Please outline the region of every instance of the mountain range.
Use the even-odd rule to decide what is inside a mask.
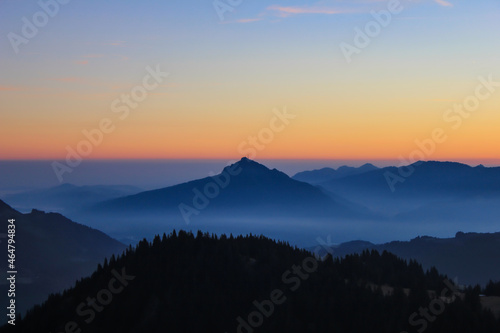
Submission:
[[[361,206],[353,204],[342,198],[333,196],[322,189],[307,183],[295,180],[284,173],[275,169],[270,169],[258,163],[247,158],[241,160],[225,168],[220,174],[169,187],[144,192],[103,202],[92,207],[92,212],[122,214],[139,214],[159,212],[172,213],[178,215],[196,216],[201,210],[206,216],[225,217],[245,216],[250,217],[282,217],[299,216],[311,218],[318,217],[344,217],[349,218],[363,216],[369,212]]]
[[[277,238],[286,230],[286,236],[295,243],[305,246],[321,234],[334,234],[343,241],[359,238],[382,243],[395,239],[409,239],[425,233],[443,237],[455,234],[457,230],[470,231],[495,232],[496,218],[500,212],[499,192],[500,184],[500,168],[474,167],[452,162],[420,162],[404,167],[390,167],[380,168],[367,164],[359,168],[342,167],[336,170],[334,178],[317,183],[325,174],[321,170],[306,172],[307,177],[315,180],[310,183],[298,180],[301,176],[290,177],[275,169],[271,169],[247,158],[243,158],[235,164],[229,165],[216,175],[176,185],[105,200],[67,213],[69,217],[103,231],[126,243],[134,243],[149,235],[191,226],[201,230],[242,234],[258,231]],[[392,179],[399,180],[392,184],[394,191],[390,187]]]
[[[402,222],[412,221],[417,222],[427,221],[444,223],[451,222],[461,222],[491,224],[500,211],[500,167],[485,167],[481,165],[474,167],[455,162],[419,161],[407,166],[399,167],[387,167],[347,176],[313,183],[320,187],[357,204],[361,204],[375,212]],[[319,176],[321,172],[311,171]]]
[[[480,165],[475,167],[453,162],[417,162],[408,166],[378,168],[371,164],[366,164],[358,168],[344,166],[337,169],[326,168],[298,173],[291,178],[276,169],[271,170],[255,161],[244,158],[238,162],[225,168],[220,174],[168,187],[142,192],[138,188],[127,186],[77,186],[66,184],[52,188],[25,192],[4,196],[5,200],[14,206],[28,211],[32,208],[59,211],[77,219],[90,214],[139,215],[145,212],[169,214],[169,220],[196,219],[201,217],[230,218],[237,216],[260,217],[316,217],[413,222],[423,221],[434,222],[474,222],[487,225],[500,213],[500,168],[490,168]]]
[[[24,207],[34,205],[62,205],[73,219],[105,231],[111,230],[135,235],[142,233],[149,237],[159,231],[170,232],[179,221],[183,227],[205,219],[204,229],[213,233],[224,234],[238,226],[251,233],[277,236],[284,240],[301,239],[331,233],[336,237],[355,239],[352,235],[370,235],[375,233],[396,239],[398,230],[407,229],[421,235],[445,226],[450,230],[495,229],[500,211],[500,168],[472,167],[460,163],[442,162],[420,162],[404,167],[379,168],[368,164],[363,167],[315,170],[290,177],[278,170],[269,168],[247,158],[226,167],[217,175],[151,191],[127,187],[80,187],[65,185],[46,190],[27,192],[11,197]],[[237,284],[265,283],[256,276],[269,276],[270,267],[281,270],[279,255],[280,251],[298,260],[311,255],[304,252],[297,256],[283,243],[273,244],[261,237],[237,238],[202,235],[182,234],[154,238],[153,243],[143,240],[134,251],[129,247],[126,255],[115,257],[126,249],[125,245],[99,231],[77,223],[57,213],[48,213],[35,209],[23,214],[0,200],[0,218],[6,231],[8,219],[16,219],[16,260],[23,265],[18,274],[19,293],[18,298],[21,312],[46,299],[48,295],[73,286],[74,282],[94,272],[89,278],[80,281],[69,291],[49,298],[45,305],[30,312],[31,318],[54,318],[61,314],[68,315],[81,297],[100,291],[99,283],[104,283],[123,267],[134,267],[134,275],[140,276],[141,287],[133,287],[124,302],[135,302],[140,295],[145,295],[145,309],[135,327],[129,327],[130,331],[145,329],[157,330],[164,321],[147,316],[162,317],[158,309],[164,307],[171,309],[170,301],[178,296],[190,298],[184,304],[187,312],[179,311],[178,316],[195,316],[197,312],[193,307],[214,283],[222,294],[238,294],[240,284],[232,289],[217,284],[219,270],[229,276],[236,271]],[[396,301],[402,308],[422,297],[411,294],[409,300],[391,299],[384,303],[378,294],[364,294],[363,288],[387,284],[393,292],[398,288],[422,288],[421,281],[436,281],[436,268],[463,284],[486,284],[490,279],[500,280],[498,253],[500,249],[500,233],[482,233],[458,232],[454,238],[417,237],[408,242],[395,241],[376,244],[366,241],[345,242],[328,250],[338,258],[332,262],[339,270],[344,261],[348,268],[341,274],[330,266],[317,282],[345,281],[349,292],[356,290],[356,305],[369,298],[370,310],[382,301],[388,309]],[[314,290],[314,301],[308,300],[307,292],[301,294],[299,304],[315,304],[323,293],[347,293],[342,283],[337,289]],[[215,298],[215,303],[208,303],[207,309],[219,306],[223,313],[211,313],[227,319],[235,313],[222,305],[235,300]],[[290,316],[297,316],[295,310],[287,308],[270,327],[271,331],[288,324]],[[389,258],[386,250],[404,259],[407,265],[392,258],[389,265],[383,264],[379,257]],[[92,324],[97,330],[105,330],[114,322],[103,320]],[[114,315],[127,313],[120,302],[112,305]],[[174,315],[164,323],[179,328],[180,323]],[[39,321],[28,319],[25,327],[37,328]],[[398,280],[410,271],[419,278]],[[209,266],[218,260],[222,262],[216,270],[210,270]],[[312,331],[310,322],[301,317],[307,324],[301,331]],[[164,289],[158,284],[168,281],[173,282]],[[259,296],[266,291],[259,287],[254,290]],[[46,329],[62,329],[49,323]],[[476,289],[470,296],[473,300],[479,294]],[[5,262],[0,265],[2,272],[7,272]],[[362,319],[384,324],[371,317]],[[157,286],[150,290],[141,284]],[[393,328],[405,328],[396,323]],[[242,312],[245,304],[238,303]],[[202,320],[209,311],[204,309]],[[451,310],[450,318],[457,314]],[[478,308],[480,303],[470,303]],[[348,302],[349,296],[340,303]]]
[[[372,164],[367,163],[357,168],[355,167],[346,166],[342,166],[337,169],[326,167],[321,169],[309,171],[303,171],[296,174],[291,178],[300,181],[307,182],[313,184],[317,184],[325,182],[330,180],[343,178],[348,176],[360,174],[370,171],[377,170],[378,168]]]
[[[262,211],[272,215],[289,213],[293,215],[304,211],[308,216],[329,215],[355,216],[359,212],[368,213],[362,206],[380,211],[389,205],[393,206],[393,215],[415,209],[434,202],[448,202],[475,199],[500,199],[500,168],[489,168],[482,166],[473,167],[463,164],[451,162],[417,162],[405,167],[392,167],[378,168],[369,163],[357,168],[344,166],[337,169],[326,168],[318,170],[301,172],[291,177],[275,169],[271,170],[256,162],[243,157],[239,162],[225,168],[220,174],[173,186],[112,199],[96,204],[93,208],[100,211],[113,210],[119,208],[123,211],[145,210],[176,211],[181,203],[194,208],[201,207],[208,212],[218,210],[244,212],[248,214],[257,214]],[[303,183],[309,183],[314,186],[309,186]],[[267,208],[272,207],[271,213]]]

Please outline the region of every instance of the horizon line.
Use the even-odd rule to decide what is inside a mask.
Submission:
[[[415,161],[405,161],[406,163],[401,163],[402,160],[386,158],[374,159],[366,158],[253,158],[249,158],[250,160],[259,161],[283,161],[298,162],[305,161],[326,162],[330,161],[335,162],[345,162],[352,161],[369,163],[380,162],[386,162],[395,163],[390,166],[405,166],[413,164],[420,161],[427,162],[448,162],[465,164],[471,166],[475,166],[487,164],[494,164],[500,166],[500,158],[467,158],[445,159],[430,159]],[[96,162],[121,162],[162,161],[182,162],[189,161],[219,161],[236,162],[247,156],[243,156],[238,158],[208,158],[204,157],[200,158],[170,158],[166,157],[158,158],[88,158],[83,161]],[[0,159],[0,162],[42,162],[65,161],[64,158],[53,159],[51,158],[22,158],[18,159]]]

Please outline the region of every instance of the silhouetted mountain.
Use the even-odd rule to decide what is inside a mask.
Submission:
[[[28,211],[34,208],[47,211],[56,211],[62,213],[71,212],[97,203],[102,201],[137,193],[142,189],[133,186],[117,185],[76,186],[71,184],[63,184],[58,186],[45,189],[31,190],[9,195],[6,195],[2,198],[18,209],[24,211]]]
[[[125,254],[101,266],[89,277],[78,282],[75,287],[61,294],[52,296],[41,306],[36,307],[13,327],[2,327],[1,332],[118,332],[122,333],[139,332],[318,332],[380,333],[422,330],[431,333],[499,332],[500,324],[491,313],[482,309],[477,290],[469,289],[463,294],[434,269],[425,273],[416,261],[406,262],[389,253],[366,252],[339,260],[318,260],[312,253],[272,241],[264,237],[217,237],[199,232],[196,237],[183,231],[170,236],[156,237],[151,244],[144,240],[134,249],[129,248]]]
[[[357,168],[355,167],[344,166],[340,167],[336,170],[332,168],[324,168],[317,170],[299,172],[292,177],[293,179],[313,184],[317,184],[336,179],[342,178],[348,176],[360,174],[370,171],[379,169],[377,167],[369,163]]]
[[[125,249],[124,245],[97,230],[75,223],[59,214],[42,212],[35,210],[27,214],[23,214],[13,209],[0,199],[0,224],[3,231],[7,231],[8,219],[15,219],[15,249],[17,272],[17,285],[16,298],[17,310],[23,313],[32,306],[45,300],[50,293],[58,292],[73,285],[77,279],[88,275],[96,268],[97,264],[113,254],[119,254]],[[0,261],[0,276],[2,295],[7,295],[6,287],[7,257],[7,246],[5,246],[5,260]],[[1,306],[5,309],[7,298],[3,297]],[[5,238],[0,240],[2,245],[7,243]],[[6,317],[2,316],[0,322],[5,322]]]
[[[349,186],[353,191],[360,190],[368,190],[374,193],[389,196],[398,196],[402,195],[417,196],[430,194],[434,196],[443,195],[467,196],[472,195],[500,195],[500,167],[489,168],[482,166],[472,167],[464,164],[453,162],[419,162],[403,167],[388,167],[330,181],[321,184],[330,189],[343,189]],[[393,193],[386,179],[391,175],[403,178],[394,183],[394,191]]]
[[[477,199],[483,200],[500,199],[500,167],[488,168],[483,166],[471,167],[467,165],[453,162],[417,162],[411,165],[403,167],[390,167],[369,171],[362,174],[349,176],[319,184],[326,189],[356,203],[362,203],[369,208],[392,215],[404,212],[409,212],[422,207],[426,210],[440,208],[436,205],[444,203],[456,203],[458,208],[464,200]],[[481,214],[481,210],[477,209],[471,213]],[[448,208],[442,212],[444,216],[450,209]],[[485,212],[484,218],[488,218],[489,212]],[[495,209],[494,204],[487,209]],[[480,219],[480,215],[475,215]]]
[[[204,214],[211,216],[228,216],[232,217],[253,216],[279,217],[284,216],[304,216],[308,217],[329,216],[338,216],[353,217],[362,215],[357,210],[340,203],[320,189],[307,183],[294,180],[285,174],[275,169],[271,170],[260,164],[243,157],[241,160],[223,170],[221,174],[169,187],[137,194],[104,202],[95,206],[92,210],[103,213],[113,213],[118,214],[168,212],[180,215],[179,205],[183,205],[185,212],[204,210]]]
[[[424,268],[436,267],[442,272],[453,278],[457,277],[461,284],[480,284],[485,285],[489,280],[500,281],[500,233],[464,233],[460,232],[453,238],[418,237],[408,242],[396,241],[378,245],[361,241],[344,243],[332,248],[334,256],[342,256],[354,253],[360,253],[364,250],[388,251],[404,259],[414,259],[421,263]]]

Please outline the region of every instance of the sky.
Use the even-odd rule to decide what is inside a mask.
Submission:
[[[496,0],[467,1],[463,0],[379,1],[374,0],[286,1],[234,0],[132,1],[58,0],[26,1],[0,0],[0,160],[61,160],[76,154],[85,159],[236,159],[243,156],[260,159],[407,160],[472,160],[480,162],[498,159],[500,110],[500,2]]]

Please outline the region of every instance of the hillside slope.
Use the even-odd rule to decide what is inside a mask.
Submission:
[[[0,224],[3,230],[7,230],[8,219],[15,219],[15,248],[17,271],[17,289],[16,297],[18,310],[23,314],[28,308],[45,300],[50,293],[59,292],[73,285],[77,279],[89,275],[105,258],[115,254],[120,254],[126,246],[99,231],[76,223],[59,214],[53,213],[46,213],[35,210],[27,214],[22,214],[0,200]],[[7,259],[5,255],[5,260],[0,261],[0,278],[2,295],[7,294],[6,274],[7,270]],[[6,306],[7,298],[2,296],[2,306]],[[0,322],[6,322],[3,315]],[[5,244],[5,239],[0,239]]]
[[[381,332],[397,332],[424,329],[431,333],[499,332],[500,324],[491,313],[483,311],[476,293],[472,289],[462,298],[451,284],[434,270],[426,274],[416,262],[407,263],[388,253],[369,252],[339,260],[318,261],[311,253],[260,237],[218,237],[200,233],[196,236],[182,231],[168,236],[156,237],[152,243],[141,241],[135,250],[129,249],[126,254],[110,262],[66,292],[49,298],[41,307],[37,307],[13,328],[5,328],[0,332],[60,332],[66,329],[94,332],[290,332]],[[430,290],[442,295],[440,312],[429,323],[416,313],[420,307],[428,308],[431,301]],[[384,296],[378,286],[390,285],[394,292]],[[403,288],[410,290],[407,297]],[[415,321],[409,324],[410,315]]]

